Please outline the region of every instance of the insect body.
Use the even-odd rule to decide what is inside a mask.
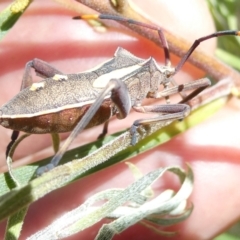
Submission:
[[[76,125],[81,119],[108,83],[115,75],[120,80],[125,83],[127,87],[125,95],[130,96],[130,100],[126,99],[127,106],[125,106],[127,113],[130,111],[131,106],[136,106],[141,103],[143,99],[147,97],[148,93],[156,94],[160,84],[166,85],[169,84],[165,75],[169,69],[160,68],[152,58],[145,60],[136,57],[124,49],[120,48],[116,51],[114,58],[97,67],[86,72],[75,74],[55,74],[53,77],[47,78],[24,89],[0,109],[0,122],[2,126],[19,131],[30,133],[59,133],[72,131]],[[108,94],[98,110],[86,127],[91,127],[103,123],[118,112],[116,107],[111,107],[110,94]]]
[[[184,118],[190,111],[190,107],[185,103],[211,84],[208,80],[204,79],[180,85],[176,85],[172,79],[172,77],[182,66],[200,42],[216,36],[227,35],[239,35],[239,32],[233,31],[220,32],[196,40],[192,46],[177,66],[176,68],[171,68],[170,63],[169,52],[166,40],[160,28],[149,25],[118,17],[105,15],[89,15],[81,17],[88,18],[100,18],[113,19],[119,21],[123,21],[157,30],[163,45],[166,59],[166,66],[158,66],[152,57],[146,60],[136,57],[127,51],[121,48],[117,50],[114,57],[108,61],[88,71],[75,74],[64,74],[43,61],[36,59],[27,63],[20,93],[7,103],[0,108],[0,124],[5,127],[13,129],[15,134],[12,137],[12,141],[9,145],[8,150],[11,146],[17,137],[16,131],[22,131],[32,133],[55,133],[72,131],[69,137],[48,165],[38,169],[37,174],[39,175],[57,165],[68,147],[73,140],[81,130],[106,122],[111,116],[115,115],[120,119],[125,118],[128,114],[131,108],[138,112],[147,113],[157,113],[156,117],[144,119],[136,120],[131,127],[132,139],[132,145],[136,143],[137,126],[154,122],[179,119]],[[165,97],[167,100],[169,95],[179,92],[195,89],[192,93],[187,96],[183,93],[183,100],[178,104],[173,104],[146,106],[140,105],[145,97],[157,98]],[[33,84],[30,72],[30,68],[34,68],[36,72],[45,78],[44,80]],[[161,84],[165,89],[161,91],[158,89]]]
[[[85,116],[91,105],[95,102],[99,95],[106,87],[111,79],[117,76],[116,85],[120,84],[121,91],[115,91],[119,94],[114,101],[109,91],[102,98],[97,100],[101,105],[97,107],[93,117],[86,121],[86,128],[94,126],[105,122],[112,116],[116,114],[118,118],[125,118],[133,105],[137,109],[145,97],[163,97],[168,95],[168,92],[162,95],[158,90],[160,84],[167,86],[169,82],[166,77],[172,69],[168,67],[159,67],[152,57],[146,60],[136,57],[124,49],[118,48],[113,58],[97,67],[88,71],[76,74],[64,74],[52,69],[51,73],[53,76],[46,75],[47,78],[37,83],[33,83],[29,86],[23,89],[11,100],[0,108],[0,122],[2,126],[13,129],[16,131],[23,131],[29,133],[56,133],[72,131],[80,120]],[[174,105],[162,106],[158,111],[167,114],[167,118],[171,118],[171,111],[174,119],[182,118],[189,113],[189,106],[182,104]],[[34,67],[38,73],[50,65],[39,60],[35,59],[27,64],[25,72],[29,72],[28,67]],[[24,75],[23,85],[26,85],[29,75]],[[44,70],[44,74],[50,71]],[[158,110],[153,109],[154,113]]]

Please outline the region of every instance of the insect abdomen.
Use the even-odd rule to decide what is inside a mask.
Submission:
[[[5,127],[15,130],[22,131],[28,133],[42,134],[45,133],[53,133],[68,132],[73,130],[76,125],[81,119],[89,108],[91,105],[87,105],[77,108],[67,109],[43,115],[35,116],[31,117],[17,118],[4,118],[0,119],[0,124]],[[110,105],[110,100],[105,100],[93,118],[89,123],[86,128],[89,128],[103,123],[107,120],[112,116]]]

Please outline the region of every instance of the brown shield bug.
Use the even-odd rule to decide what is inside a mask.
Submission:
[[[21,91],[11,100],[0,108],[0,125],[14,130],[11,141],[7,149],[7,153],[16,139],[19,131],[38,134],[47,133],[56,133],[73,131],[49,164],[37,170],[37,176],[49,170],[57,165],[70,144],[80,131],[86,128],[105,123],[103,135],[106,133],[107,123],[110,117],[115,115],[120,119],[125,118],[128,114],[131,108],[138,112],[145,113],[156,113],[157,117],[136,120],[131,127],[132,139],[132,146],[136,143],[137,126],[159,121],[182,119],[190,112],[190,108],[186,103],[203,90],[210,85],[210,81],[203,79],[188,83],[177,85],[172,78],[182,67],[197,46],[203,41],[216,37],[224,35],[239,35],[239,31],[225,31],[219,32],[197,39],[175,68],[171,67],[170,56],[167,42],[161,29],[157,27],[132,20],[114,16],[104,15],[84,15],[79,18],[86,19],[107,19],[139,25],[157,31],[164,50],[165,58],[165,66],[158,66],[155,60],[151,57],[145,60],[137,57],[122,48],[118,48],[113,58],[102,64],[94,68],[84,72],[72,74],[65,74],[40,59],[35,59],[27,63],[22,83]],[[166,98],[168,104],[160,105],[142,106],[142,101],[146,98]],[[181,93],[184,99],[177,104],[170,104],[168,100],[170,94]],[[30,72],[30,68],[34,68],[37,74],[41,75],[45,79],[36,83],[32,83],[32,78]],[[191,94],[187,95],[183,91],[195,89]],[[160,84],[165,88],[159,92]]]

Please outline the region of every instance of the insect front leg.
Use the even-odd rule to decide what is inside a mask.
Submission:
[[[139,126],[143,125],[147,125],[151,123],[158,122],[164,122],[172,120],[176,120],[185,118],[190,112],[190,108],[188,105],[184,104],[168,104],[164,105],[140,106],[138,105],[133,107],[134,110],[141,113],[154,113],[158,114],[156,117],[143,119],[139,119],[135,121],[134,122],[130,129],[130,132],[132,136],[131,143],[131,145],[135,145],[137,141],[137,130]]]

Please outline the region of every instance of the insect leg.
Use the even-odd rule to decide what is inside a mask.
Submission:
[[[190,112],[190,108],[188,105],[184,104],[165,104],[167,105],[163,105],[143,106],[133,106],[133,109],[138,112],[143,113],[156,113],[159,115],[156,117],[143,119],[139,119],[135,121],[134,122],[130,129],[130,132],[132,136],[131,143],[131,145],[135,145],[137,141],[137,135],[136,137],[137,132],[137,128],[141,125],[146,125],[150,123],[159,122],[164,122],[172,120],[182,119],[187,116]]]
[[[108,130],[109,121],[107,120],[104,124],[102,132],[98,137],[98,139],[101,139],[102,138],[107,134]]]
[[[99,95],[78,124],[77,125],[63,144],[59,151],[58,151],[49,164],[46,165],[37,169],[36,174],[37,176],[41,175],[46,172],[57,166],[63,155],[66,151],[72,142],[82,130],[86,127],[89,122],[93,117],[101,105],[107,95],[108,96],[111,92],[111,99],[118,111],[117,116],[120,119],[125,118],[128,114],[131,108],[131,100],[127,88],[126,84],[122,81],[118,79],[111,79],[108,83],[104,89]]]
[[[23,77],[22,83],[21,90],[27,87],[32,85],[33,81],[32,80],[31,68],[33,68],[35,70],[36,74],[44,78],[48,78],[52,77],[57,74],[62,74],[63,76],[63,73],[52,66],[46,62],[42,60],[35,58],[27,63],[25,67],[25,71]]]
[[[7,146],[6,151],[6,159],[8,157],[9,153],[9,152],[11,149],[13,145],[17,139],[19,135],[19,131],[15,131],[15,129],[12,133],[11,138],[11,140]]]
[[[195,49],[199,46],[201,42],[208,40],[212,38],[223,36],[231,35],[234,36],[240,36],[240,31],[232,30],[224,30],[226,31],[221,31],[205,36],[195,40],[191,47],[189,49],[184,55],[181,59],[177,66],[175,68],[175,74],[179,71],[191,55]]]
[[[112,20],[129,24],[137,25],[143,27],[157,31],[164,50],[165,58],[165,65],[167,66],[171,66],[169,50],[166,38],[165,37],[162,28],[149,24],[136,21],[135,20],[122,17],[113,15],[101,14],[93,14],[91,15],[83,15],[72,18],[75,19],[105,19]],[[175,69],[175,74],[179,71],[191,55],[193,51],[197,48],[200,43],[209,39],[217,37],[229,35],[236,36],[240,36],[240,31],[232,30],[228,30],[224,31],[221,31],[196,39],[188,51],[184,54],[179,63]]]
[[[185,103],[187,102],[196,96],[206,88],[211,85],[210,79],[204,78],[202,79],[201,79],[186,83],[178,85],[173,86],[156,93],[156,95],[152,97],[159,98],[160,98],[168,96],[173,94],[183,92],[181,91],[186,91],[190,90],[195,89],[193,92],[188,95],[187,95],[178,103]]]
[[[158,32],[159,38],[163,48],[165,57],[165,65],[167,66],[171,66],[170,56],[168,44],[162,29],[159,27],[154,26],[150,24],[145,23],[136,21],[135,20],[122,17],[118,16],[103,14],[94,14],[90,15],[85,15],[77,16],[73,18],[74,20],[81,19],[87,20],[90,19],[101,19],[112,20],[129,24],[139,25],[139,26],[147,28],[154,30]]]
[[[56,69],[46,62],[36,58],[30,61],[25,65],[25,69],[24,73],[20,90],[22,90],[32,85],[33,81],[32,78],[31,69],[33,68],[37,74],[38,75],[40,75],[45,78],[53,77],[56,74],[63,74],[62,72]],[[14,130],[11,136],[11,140],[6,149],[6,157],[7,157],[12,146],[17,139],[19,135],[19,131],[16,131]]]

